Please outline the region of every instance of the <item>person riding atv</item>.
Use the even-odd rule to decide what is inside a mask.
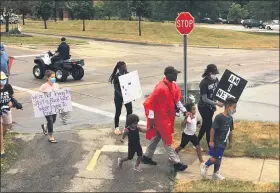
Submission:
[[[66,60],[70,59],[70,47],[66,42],[65,36],[61,38],[61,43],[58,47],[57,51],[56,51],[54,56],[51,59],[52,64],[54,64],[56,61],[61,60]]]

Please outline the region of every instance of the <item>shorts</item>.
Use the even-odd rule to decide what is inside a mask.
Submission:
[[[1,124],[3,124],[7,125],[12,124],[12,112],[10,111],[8,111],[8,113],[0,115],[1,117]]]
[[[223,156],[224,152],[224,148],[218,147],[211,148],[210,146],[209,155],[217,159],[221,159]]]
[[[199,141],[196,135],[195,134],[193,135],[188,135],[183,132],[182,135],[180,147],[183,148],[189,143],[190,140],[194,146],[196,146],[200,145],[199,142]]]
[[[128,148],[128,158],[129,160],[133,159],[135,153],[137,153],[138,158],[139,157],[143,156],[143,153],[141,145],[140,144],[138,145],[129,145]]]

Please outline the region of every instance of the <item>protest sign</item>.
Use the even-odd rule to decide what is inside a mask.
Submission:
[[[132,72],[131,72],[121,76],[119,76],[119,80],[122,94],[123,98],[124,104],[126,104],[135,100],[142,97],[143,95],[139,78],[138,73],[138,71],[134,71]]]
[[[61,89],[50,92],[44,93],[36,93],[31,95],[34,112],[35,117],[41,117],[56,114],[72,111],[71,97],[70,90],[69,88],[63,88],[65,89]]]
[[[214,93],[214,98],[221,102],[225,103],[226,98],[231,97],[236,98],[238,101],[243,91],[246,86],[247,82],[248,81],[244,79],[230,71],[226,69]]]

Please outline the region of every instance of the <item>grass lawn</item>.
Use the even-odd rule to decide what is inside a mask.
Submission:
[[[19,134],[17,133],[7,133],[4,137],[4,145],[5,151],[7,155],[5,158],[1,159],[1,172],[4,171],[6,171],[13,162],[17,157],[19,152],[19,149],[22,147],[23,143],[21,140],[16,141],[16,139],[15,137]]]
[[[244,156],[258,158],[266,158],[279,159],[279,123],[266,122],[254,121],[237,121],[234,123],[233,140],[233,147],[225,151],[225,156],[232,157],[240,157]],[[179,145],[181,140],[181,131],[179,121],[176,124],[174,138],[174,146]],[[196,151],[192,147],[191,142],[183,151],[192,152]],[[203,149],[207,150],[208,148],[206,143],[206,139],[202,139],[201,142]]]
[[[61,41],[60,42],[60,38],[46,37],[41,36],[27,37],[23,37],[5,36],[1,36],[1,42],[4,42],[4,44],[9,45],[59,45]],[[88,43],[86,41],[74,40],[67,40],[68,43],[72,45],[76,44],[76,45],[80,44],[84,44]]]
[[[43,21],[37,21],[27,20],[25,26],[23,26],[23,32],[37,32],[51,34],[80,36],[85,37],[100,38],[116,40],[121,40],[142,42],[151,43],[183,44],[183,37],[177,33],[174,23],[146,22],[142,22],[142,36],[138,36],[138,22],[136,21],[103,20],[90,20],[86,21],[86,31],[82,32],[82,21],[77,20],[73,21],[60,21],[56,22],[50,21],[48,23],[48,29],[44,29]],[[211,46],[217,46],[229,48],[279,48],[279,34],[263,33],[252,33],[224,30],[212,29],[200,27],[196,27],[189,36],[188,41],[188,45]]]
[[[223,181],[203,180],[199,180],[201,181],[181,182],[177,182],[174,187],[173,192],[278,192],[279,190],[279,183],[256,183],[244,181],[239,181],[227,180]]]

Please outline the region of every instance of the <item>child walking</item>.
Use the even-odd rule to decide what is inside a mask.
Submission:
[[[139,167],[141,159],[143,154],[142,147],[140,143],[140,140],[139,131],[144,133],[147,132],[147,129],[145,129],[138,127],[139,118],[138,116],[134,114],[130,114],[127,118],[127,128],[124,129],[123,135],[121,139],[121,142],[124,142],[125,137],[128,136],[128,156],[124,158],[118,158],[118,167],[122,167],[123,162],[134,159],[133,158],[135,153],[137,153],[138,159],[137,157],[136,163],[134,169],[135,170],[139,172],[141,172],[142,171],[140,167]]]
[[[196,113],[196,108],[194,103],[189,103],[185,105],[186,110],[189,112],[191,112],[191,114],[185,117],[185,119],[182,123],[182,128],[183,126],[184,130],[182,133],[181,144],[175,149],[176,153],[178,153],[191,141],[196,150],[200,163],[202,163],[204,162],[202,156],[200,144],[198,138],[195,133],[196,133],[196,129],[199,122],[197,122]]]
[[[201,168],[201,174],[203,178],[206,178],[207,172],[208,167],[214,164],[214,172],[212,178],[212,179],[223,180],[225,179],[219,172],[220,167],[222,158],[223,157],[224,149],[226,148],[228,139],[229,139],[229,146],[231,146],[232,138],[233,121],[232,116],[236,111],[237,104],[237,100],[233,98],[227,98],[225,103],[225,107],[224,112],[217,115],[214,120],[210,133],[210,140],[209,144],[210,148],[209,154],[211,157],[208,161],[203,164]]]

